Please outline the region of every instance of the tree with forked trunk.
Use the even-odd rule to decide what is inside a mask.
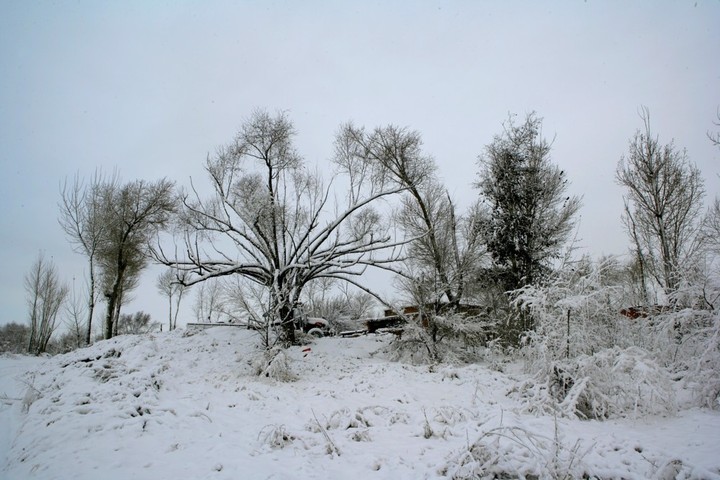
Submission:
[[[107,309],[103,326],[103,335],[106,340],[117,334],[117,326],[121,307],[127,295],[137,284],[141,272],[148,263],[150,242],[169,222],[175,207],[173,195],[173,183],[165,178],[156,182],[149,182],[138,180],[122,185],[115,183],[105,183],[101,190],[102,214],[105,230],[98,253],[98,258],[103,292],[107,303]]]
[[[280,340],[287,345],[295,342],[295,309],[307,282],[322,277],[338,278],[359,285],[357,278],[368,266],[392,270],[404,240],[394,239],[387,227],[383,225],[383,215],[372,206],[377,202],[405,190],[403,186],[389,185],[367,192],[354,191],[351,177],[349,191],[358,193],[349,196],[347,205],[331,204],[331,186],[324,186],[319,174],[308,171],[293,145],[294,127],[284,113],[272,115],[264,111],[256,111],[246,120],[232,144],[219,149],[216,155],[207,159],[206,168],[214,194],[208,199],[203,199],[195,189],[184,194],[182,218],[185,253],[170,258],[158,247],[157,256],[162,262],[188,274],[183,282],[189,285],[228,275],[238,275],[261,286],[269,294],[265,315],[269,323],[282,325]]]

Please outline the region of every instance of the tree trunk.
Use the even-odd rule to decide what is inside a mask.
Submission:
[[[173,324],[173,330],[177,328],[177,315],[178,317],[180,303],[183,295],[183,291],[182,288],[180,288],[175,306],[174,314],[172,322]]]
[[[169,330],[167,331],[171,331],[173,330],[173,326],[172,297],[171,295],[168,295],[169,305]]]
[[[107,300],[108,304],[104,323],[103,328],[103,336],[105,340],[112,338],[113,328],[113,317],[115,308],[115,304],[116,300],[115,296],[112,292],[106,295]]]
[[[113,337],[118,335],[120,312],[122,304],[123,294],[122,287],[116,300],[115,305],[115,310],[113,314]]]
[[[293,309],[288,307],[287,305],[282,305],[279,309],[282,331],[281,341],[287,346],[293,345],[296,343],[294,315]]]
[[[120,303],[122,296],[122,285],[125,268],[121,259],[118,262],[118,270],[112,290],[109,294],[106,294],[108,304],[104,328],[104,339],[110,339],[117,332],[117,320],[119,317]]]
[[[87,327],[85,337],[85,344],[90,345],[92,341],[92,323],[94,312],[96,291],[95,293],[96,285],[95,286],[94,264],[94,260],[91,255],[89,263],[90,287],[88,307],[88,314]]]

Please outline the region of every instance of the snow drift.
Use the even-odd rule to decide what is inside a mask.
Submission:
[[[720,478],[720,460],[716,454],[720,438],[720,412],[696,409],[671,412],[646,408],[627,418],[613,418],[599,423],[528,410],[522,399],[507,394],[532,379],[511,363],[504,374],[477,364],[419,366],[389,361],[392,335],[317,339],[313,345],[285,350],[281,368],[271,367],[268,376],[258,376],[258,359],[266,357],[255,332],[218,326],[210,330],[166,333],[148,336],[122,336],[65,355],[41,358],[17,356],[0,357],[0,418],[5,456],[0,476],[11,479],[57,479],[296,478],[382,479],[527,477],[544,478],[595,476],[601,478],[648,478],[670,472],[680,478]],[[279,381],[272,376],[284,372],[290,376]]]

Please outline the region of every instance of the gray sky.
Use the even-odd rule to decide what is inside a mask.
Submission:
[[[0,0],[0,265],[0,323],[27,320],[22,279],[41,249],[54,259],[69,283],[74,276],[78,291],[83,280],[84,258],[73,253],[56,221],[60,183],[77,172],[88,177],[98,167],[108,172],[117,167],[124,180],[170,178],[182,185],[203,176],[202,165],[208,153],[229,140],[254,107],[288,111],[298,130],[297,146],[309,164],[325,165],[332,152],[332,137],[341,123],[350,120],[369,127],[393,123],[419,130],[448,187],[462,207],[478,195],[471,185],[477,173],[476,159],[510,112],[522,115],[535,109],[544,119],[544,136],[554,139],[553,160],[568,172],[571,192],[584,196],[578,243],[593,255],[626,252],[628,242],[621,226],[622,192],[613,182],[615,168],[635,130],[640,127],[639,105],[650,108],[652,127],[663,143],[673,139],[703,171],[710,198],[719,192],[720,153],[705,137],[720,105],[720,2],[716,0],[680,1],[570,1],[562,2],[398,1],[214,2],[177,1],[102,2],[98,1],[36,2]],[[154,274],[146,276],[126,311],[145,310],[157,320],[165,319],[164,305],[155,290]],[[189,299],[183,316],[190,317]]]

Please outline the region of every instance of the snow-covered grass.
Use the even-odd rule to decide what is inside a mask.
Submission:
[[[418,366],[389,360],[392,335],[318,339],[307,350],[297,346],[286,351],[282,366],[262,369],[272,361],[259,346],[261,341],[252,331],[218,327],[194,332],[177,331],[149,336],[124,336],[61,356],[39,358],[19,356],[0,356],[0,458],[4,458],[0,479],[43,479],[290,479],[553,478],[576,478],[585,475],[608,478],[720,478],[720,411],[693,409],[665,415],[647,414],[599,422],[531,413],[513,391],[531,378],[514,365],[505,365],[504,374],[483,364]]]

